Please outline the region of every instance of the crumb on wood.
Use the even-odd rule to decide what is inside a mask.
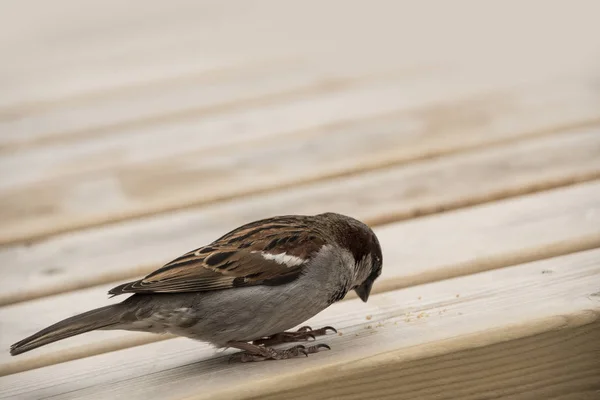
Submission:
[[[456,298],[459,298],[460,296],[460,294],[456,294]]]
[[[367,325],[366,328],[367,329],[372,329],[372,326],[371,325]]]
[[[367,315],[366,318],[367,320],[371,320],[372,319],[372,315]]]
[[[419,295],[418,300],[421,300],[423,298],[420,296]]]
[[[343,336],[343,332],[338,332],[338,336]]]

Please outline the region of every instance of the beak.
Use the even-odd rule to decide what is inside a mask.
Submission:
[[[364,283],[356,288],[355,291],[360,298],[363,302],[367,302],[373,283],[374,282],[370,280],[366,280]]]

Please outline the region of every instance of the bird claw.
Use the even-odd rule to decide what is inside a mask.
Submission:
[[[307,357],[308,357],[309,351],[305,346],[300,345],[296,347],[297,351],[298,354],[295,355],[303,354]]]
[[[314,330],[309,326],[304,326],[293,332],[283,332],[264,338],[252,341],[253,345],[271,346],[284,343],[303,341],[315,341],[317,336],[326,335],[328,330],[338,333],[336,329],[330,326],[328,326],[315,330]]]
[[[312,354],[312,353],[316,353],[320,351],[319,349],[322,349],[331,350],[331,347],[328,345],[323,343],[319,343],[321,344],[314,345],[307,348],[308,352]]]
[[[303,345],[297,345],[287,349],[275,349],[268,347],[259,347],[256,353],[246,352],[238,353],[241,362],[253,362],[269,360],[278,360],[294,358],[300,356],[301,354],[307,357],[310,354],[318,353],[322,349],[330,350],[331,348],[325,344],[319,344],[307,347]]]
[[[330,326],[326,326],[316,330],[312,330],[312,333],[316,335],[325,335],[327,334],[327,330],[331,330],[333,333],[337,333],[338,331],[334,327]]]
[[[300,327],[297,331],[297,332],[301,332],[312,331],[312,328],[309,326],[304,326]]]

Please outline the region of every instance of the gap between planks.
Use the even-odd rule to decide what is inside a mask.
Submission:
[[[423,78],[429,76],[435,69],[431,67],[412,68],[408,66],[391,71],[389,65],[386,71],[364,71],[362,74],[356,71],[337,71],[335,77],[319,70],[301,73],[296,70],[279,72],[290,74],[289,81],[274,89],[270,87],[269,82],[257,82],[258,79],[283,80],[280,76],[273,78],[273,71],[265,68],[265,76],[248,78],[246,85],[251,85],[254,92],[244,93],[241,87],[234,91],[227,86],[230,82],[224,82],[220,92],[212,88],[221,82],[205,82],[207,78],[218,73],[203,75],[200,82],[208,87],[198,89],[204,102],[195,98],[197,105],[185,98],[181,102],[176,99],[169,99],[164,90],[146,95],[165,97],[165,104],[148,106],[142,111],[138,110],[145,99],[130,100],[130,104],[123,104],[124,100],[118,98],[113,99],[115,104],[92,105],[94,114],[79,116],[76,111],[66,109],[64,118],[71,124],[71,119],[80,120],[84,126],[48,131],[56,119],[60,120],[60,116],[52,115],[46,116],[50,121],[44,121],[44,116],[39,117],[27,115],[28,126],[21,128],[22,122],[18,119],[11,130],[10,120],[4,123],[0,120],[0,129],[10,131],[15,135],[27,133],[33,137],[24,139],[18,136],[18,140],[0,143],[0,154],[21,151],[47,145],[58,145],[121,134],[128,131],[132,134],[143,134],[148,129],[160,124],[168,127],[169,123],[180,122],[242,110],[248,108],[259,108],[312,96],[342,92],[359,87],[388,80]],[[188,80],[181,78],[172,80],[168,83],[187,83],[185,89],[186,93],[191,91]],[[31,134],[35,126],[41,126],[45,133]],[[131,116],[119,118],[120,114],[127,113],[127,106],[132,106]],[[151,92],[161,89],[161,85],[152,85],[146,89]],[[102,106],[110,109],[100,116],[96,114],[102,111]],[[235,78],[239,79],[240,70],[231,68],[236,73]],[[98,120],[95,125],[89,126],[94,117]],[[113,90],[110,94],[116,91],[118,95],[124,90]],[[82,104],[69,104],[74,108]],[[226,76],[226,71],[217,71]],[[91,98],[98,100],[97,96]],[[216,92],[211,94],[211,89]]]
[[[328,182],[293,188],[288,191],[230,201],[200,208],[159,216],[57,236],[37,243],[0,248],[0,262],[12,267],[4,272],[5,285],[0,297],[0,305],[4,305],[146,274],[178,254],[212,241],[216,236],[248,221],[279,214],[312,214],[333,210],[357,217],[374,226],[471,206],[571,185],[600,178],[600,128],[551,135],[546,137],[399,166],[337,180],[334,185]],[[137,237],[134,249],[124,244],[131,241],[130,237]],[[7,292],[10,287],[20,289]]]
[[[308,358],[248,365],[228,362],[230,351],[220,356],[207,345],[187,339],[177,339],[101,355],[0,378],[1,396],[76,398],[127,396],[137,395],[148,400],[156,398],[267,398],[284,393],[292,398],[318,398],[337,390],[350,396],[405,394],[428,399],[445,394],[449,398],[470,398],[492,390],[504,395],[526,393],[533,397],[550,389],[559,391],[599,389],[597,375],[600,370],[600,360],[595,356],[600,348],[600,303],[597,283],[600,276],[600,249],[375,295],[365,304],[356,299],[335,304],[307,322],[314,326],[336,325],[341,333],[318,339],[332,345],[332,350]],[[440,377],[441,383],[432,382],[431,376]]]
[[[116,87],[102,88],[51,100],[33,102],[22,104],[0,107],[0,122],[5,122],[17,118],[45,112],[65,107],[70,108],[82,105],[93,105],[96,101],[115,100],[124,96],[147,95],[150,90],[168,90],[179,85],[191,85],[212,82],[220,83],[238,75],[251,74],[256,72],[273,73],[273,68],[290,67],[297,63],[302,63],[302,60],[295,58],[273,58],[245,64],[232,63],[225,63],[221,65],[173,76],[169,76],[142,82],[131,82]],[[30,141],[3,142],[0,149],[23,146],[34,145],[38,140],[45,141],[46,137],[37,137]]]
[[[563,125],[566,112],[571,119],[589,114],[591,104],[600,103],[598,93],[589,83],[593,76],[563,76],[556,82],[529,82],[519,85],[513,82],[498,86],[476,81],[468,85],[458,85],[460,75],[452,71],[444,71],[426,79],[410,80],[405,79],[391,84],[364,85],[326,95],[300,98],[272,106],[189,120],[140,130],[126,130],[74,142],[66,146],[49,146],[5,155],[0,161],[0,166],[16,172],[3,180],[15,185],[43,181],[62,176],[116,167],[186,155],[206,156],[223,148],[249,146],[255,142],[262,147],[261,138],[269,138],[267,145],[283,145],[288,136],[292,138],[310,131],[329,130],[374,119],[391,118],[411,109],[432,105],[444,116],[442,107],[449,100],[469,101],[468,96],[481,95],[486,92],[493,92],[482,98],[472,98],[471,105],[479,117],[483,112],[476,107],[480,101],[493,102],[491,111],[512,112],[511,108],[525,107],[528,113],[540,114],[537,108],[545,106],[546,120],[557,112]],[[112,115],[134,111],[138,103],[134,103],[106,113]],[[396,128],[399,133],[415,135],[409,122]],[[554,114],[548,110],[556,102]],[[104,121],[111,116],[103,116],[99,121]],[[376,131],[382,128],[365,126]],[[462,109],[459,117],[466,118]],[[512,92],[506,85],[513,86]],[[524,119],[530,118],[525,112]],[[418,124],[418,119],[411,124]],[[22,170],[24,164],[28,169]]]
[[[252,195],[265,194],[300,185],[306,185],[434,157],[549,135],[568,128],[599,124],[598,112],[587,92],[579,106],[561,105],[561,101],[536,99],[547,104],[518,108],[519,101],[532,101],[531,94],[521,93],[522,97],[494,99],[487,105],[473,99],[462,105],[464,111],[458,112],[456,102],[389,119],[368,121],[361,125],[341,125],[325,136],[319,131],[299,135],[292,141],[263,142],[266,146],[255,145],[217,152],[149,163],[61,178],[4,192],[1,203],[5,221],[0,236],[0,244],[9,244],[42,239],[58,234],[145,217],[157,213],[164,213]],[[82,210],[70,204],[79,204],[85,201],[76,197],[98,190],[104,195],[85,200],[90,206]],[[364,138],[364,130],[373,130],[375,137]],[[501,107],[508,108],[498,115],[497,108],[504,102],[509,102]],[[157,182],[155,174],[164,178]],[[282,166],[274,171],[273,164]],[[210,187],[210,193],[206,193],[205,187]],[[197,184],[188,185],[192,179]],[[415,124],[426,129],[414,128]]]
[[[437,400],[448,399],[475,400],[489,397],[517,399],[558,399],[578,391],[589,396],[596,396],[600,390],[597,377],[600,372],[600,364],[593,354],[599,352],[600,326],[598,312],[583,312],[565,317],[575,321],[561,325],[561,318],[549,318],[518,324],[445,340],[435,346],[423,345],[371,357],[357,362],[340,372],[329,369],[323,373],[327,380],[314,379],[314,373],[304,373],[261,382],[261,387],[252,383],[235,390],[227,390],[209,395],[193,395],[184,400],[217,399],[303,399],[326,398],[363,399],[367,396],[382,399],[408,398]],[[549,347],[558,354],[548,354]],[[302,386],[292,383],[297,381],[302,381]],[[550,325],[557,327],[548,331]]]
[[[376,228],[384,252],[385,264],[382,276],[373,289],[374,294],[447,279],[506,267],[519,263],[572,253],[600,246],[600,182],[504,201]],[[0,308],[0,319],[9,327],[0,341],[1,348],[6,348],[14,342],[61,319],[89,309],[120,301],[120,297],[105,301],[108,285],[7,307]],[[12,358],[6,353],[0,353],[0,375],[10,374],[160,340],[166,337],[116,331],[112,332],[94,332],[50,345],[24,355]],[[22,315],[36,315],[36,318],[23,319]],[[346,299],[351,299],[356,296],[350,295]],[[428,251],[422,251],[425,244]]]
[[[585,32],[585,25],[594,13],[577,7],[577,23],[573,21],[573,7],[558,12],[556,7],[547,7],[543,16],[538,15],[538,6],[533,10],[519,3],[517,14],[512,7],[498,7],[492,13],[488,7],[479,10],[476,4],[449,7],[440,13],[440,18],[433,24],[431,12],[411,5],[411,13],[397,12],[402,6],[371,7],[358,10],[347,2],[325,5],[321,2],[308,6],[304,3],[291,13],[289,3],[281,8],[280,2],[262,3],[258,8],[228,15],[227,29],[212,19],[201,24],[196,21],[206,19],[206,12],[200,12],[190,24],[191,13],[172,14],[178,23],[167,27],[164,16],[153,25],[139,25],[140,12],[130,16],[121,9],[101,24],[97,12],[71,19],[60,29],[64,35],[59,42],[50,41],[51,46],[39,45],[49,39],[42,32],[53,34],[57,26],[44,26],[46,17],[38,20],[38,40],[27,43],[27,49],[15,45],[5,58],[6,79],[16,96],[24,99],[63,95],[74,89],[86,90],[147,79],[154,79],[197,68],[206,64],[218,64],[233,57],[241,60],[271,56],[285,52],[313,54],[316,47],[331,54],[353,54],[352,60],[373,59],[382,65],[394,59],[415,60],[434,58],[466,64],[488,61],[503,69],[530,69],[533,62],[539,74],[566,64],[583,65],[590,59],[582,59],[582,46],[573,45],[585,41],[584,54],[594,47],[590,42],[596,35]],[[92,35],[91,42],[86,45],[78,30],[69,29],[74,21],[81,21],[82,17],[102,35]],[[514,26],[516,14],[522,20],[525,12],[536,18],[536,29],[533,35],[529,26]],[[441,47],[438,35],[431,35],[433,25],[453,45],[449,48]],[[513,28],[508,36],[504,24],[500,27],[498,14],[511,19]],[[356,29],[369,15],[379,21],[368,29]],[[129,28],[125,30],[117,29],[118,37],[107,27],[117,20]],[[301,15],[316,22],[309,31]],[[269,25],[272,32],[286,31],[285,38],[267,33]],[[426,19],[430,24],[417,23],[414,12]],[[566,24],[574,29],[555,30],[555,26]],[[462,21],[460,29],[456,29],[456,19],[447,16],[454,15]],[[465,34],[468,25],[477,35]],[[16,21],[10,18],[3,26],[9,26]],[[331,19],[336,20],[336,29],[331,29]],[[419,37],[419,46],[415,46],[414,37]],[[22,35],[3,35],[9,39]],[[343,18],[339,12],[339,6],[344,9]],[[506,63],[517,58],[520,63]],[[29,9],[26,16],[33,15]]]

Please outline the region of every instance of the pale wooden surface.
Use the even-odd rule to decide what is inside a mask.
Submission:
[[[48,3],[6,0],[0,14],[0,262],[0,344],[1,348],[56,320],[108,302],[105,292],[114,283],[137,277],[247,221],[276,214],[339,211],[373,224],[384,246],[384,273],[366,306],[351,296],[314,318],[315,324],[339,324],[345,335],[327,338],[335,350],[305,359],[250,365],[231,365],[203,343],[123,332],[94,332],[17,357],[0,356],[0,395],[21,398],[255,398],[306,397],[343,398],[593,398],[599,394],[599,304],[600,190],[600,5],[592,0],[559,3],[538,0],[482,2],[468,0],[431,4],[415,1],[176,0],[167,3],[151,0],[85,2],[58,0]]]
[[[289,391],[290,398],[325,398],[340,393],[355,398],[367,388],[375,398],[397,386],[395,393],[405,393],[412,398],[443,392],[443,380],[436,383],[436,375],[459,382],[471,373],[505,393],[524,391],[543,394],[548,388],[538,384],[559,374],[564,375],[552,384],[554,393],[568,392],[570,381],[583,380],[587,386],[600,389],[596,376],[600,369],[600,360],[593,354],[600,349],[600,303],[598,295],[600,276],[600,250],[594,250],[547,260],[375,295],[369,303],[363,304],[357,299],[336,304],[308,322],[316,326],[331,323],[341,328],[342,336],[333,335],[318,341],[328,341],[333,351],[320,353],[317,357],[275,363],[237,364],[228,363],[229,350],[225,355],[218,355],[208,346],[186,339],[175,339],[58,365],[1,378],[2,396],[17,396],[24,399],[46,397],[82,399],[132,393],[141,398],[245,398]],[[451,393],[482,394],[486,385],[482,383],[471,387],[453,388]],[[452,362],[463,368],[459,374],[450,374]],[[353,385],[352,380],[368,386],[364,389]],[[433,356],[441,358],[439,366],[434,360],[426,361]],[[406,364],[410,372],[416,367],[415,375],[403,369]],[[121,362],[116,365],[111,361],[117,357]]]
[[[595,182],[447,213],[383,226],[375,230],[385,250],[386,264],[381,280],[373,289],[374,293],[475,273],[546,257],[550,257],[600,246],[600,183]],[[0,320],[11,326],[10,332],[0,338],[0,348],[6,348],[29,333],[37,331],[56,321],[87,310],[121,300],[117,298],[107,301],[107,291],[119,282],[114,282],[105,285],[0,308]],[[42,366],[151,341],[162,340],[160,336],[117,331],[113,332],[95,332],[47,346],[37,351],[15,358],[6,353],[0,353],[0,375]],[[35,315],[35,318],[23,318],[24,315]],[[352,292],[347,298],[356,298]]]
[[[590,65],[600,42],[596,18],[598,6],[594,0],[580,0],[570,3],[535,0],[481,3],[475,0],[461,0],[446,4],[437,4],[433,14],[430,3],[388,0],[347,2],[343,0],[311,0],[303,2],[284,0],[261,0],[250,3],[243,0],[211,1],[177,0],[167,3],[155,0],[133,0],[126,9],[119,0],[89,2],[84,9],[77,0],[57,0],[50,6],[42,6],[31,0],[5,0],[3,4],[0,43],[4,56],[0,83],[4,88],[0,104],[9,116],[80,96],[101,93],[133,85],[150,84],[185,75],[232,66],[240,67],[279,57],[334,53],[374,65],[400,59],[407,63],[428,61],[438,63],[465,65],[477,64],[475,72],[484,65],[517,77],[527,73],[541,75],[566,68]],[[530,29],[534,20],[536,29]]]
[[[78,154],[76,163],[58,164],[54,158],[68,159],[61,151],[51,152],[55,157],[41,157],[48,149],[26,152],[26,160],[13,160],[3,157],[17,171],[26,165],[27,175],[36,169],[36,160],[48,160],[38,166],[41,176],[29,183],[17,182],[5,189],[0,199],[0,212],[4,222],[0,228],[0,243],[19,241],[83,227],[197,205],[334,177],[408,161],[543,134],[547,131],[600,122],[600,90],[590,90],[590,80],[541,84],[466,100],[433,105],[419,110],[352,122],[339,122],[328,128],[303,131],[300,121],[314,121],[293,108],[289,111],[298,121],[275,116],[255,123],[262,135],[267,133],[266,123],[292,124],[294,136],[281,135],[238,145],[209,149],[203,147],[217,144],[210,135],[222,138],[229,137],[213,127],[188,126],[200,143],[177,137],[170,128],[159,128],[166,142],[157,140],[151,147],[145,146],[150,133],[116,136],[132,148],[125,149],[100,136],[106,148],[92,143],[74,144],[66,148],[75,149],[82,145],[101,154]],[[352,118],[370,107],[382,110],[381,96],[401,100],[406,95],[414,102],[414,96],[406,92],[407,82],[399,82],[396,87],[384,83],[381,88],[385,93],[376,93],[372,99],[364,93],[355,93],[357,101],[354,106],[346,100],[330,101],[333,105],[352,111]],[[133,151],[133,160],[86,173],[94,164],[94,159],[116,161]],[[427,82],[450,99],[452,94],[428,77]],[[323,112],[324,106],[310,101],[310,113]],[[222,119],[231,128],[237,125],[228,115]],[[253,135],[253,129],[242,122],[246,135]],[[257,112],[244,111],[248,117],[257,118]],[[464,90],[464,85],[450,78],[454,85]],[[174,145],[187,153],[172,153]],[[63,176],[53,177],[53,171],[57,169]],[[209,136],[194,134],[198,132],[210,132]],[[160,153],[153,158],[151,148]]]
[[[60,235],[38,243],[0,248],[0,260],[14,268],[4,272],[3,279],[7,284],[0,296],[0,305],[122,279],[129,279],[148,272],[173,258],[215,238],[242,223],[275,214],[298,213],[316,213],[334,209],[375,224],[427,214],[568,184],[597,177],[600,173],[600,127],[543,136],[539,139],[472,151],[451,156],[396,166],[350,177],[339,178],[334,183],[327,181],[267,194],[217,204],[199,209],[186,210],[114,226],[105,226],[71,235]]]

